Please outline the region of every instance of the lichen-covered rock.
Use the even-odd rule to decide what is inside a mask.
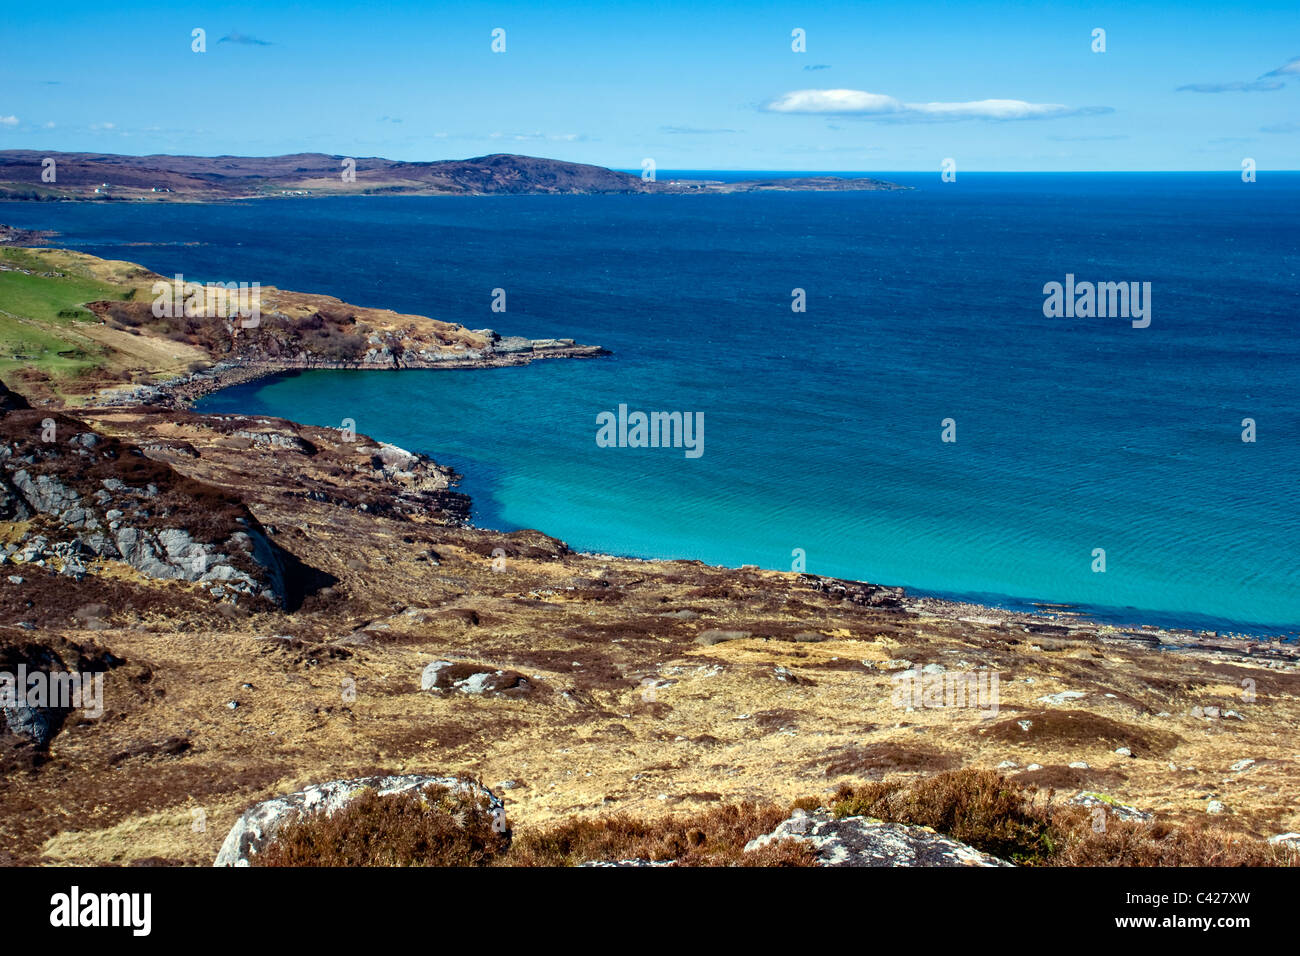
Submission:
[[[425,691],[453,691],[473,695],[498,695],[517,697],[530,695],[537,689],[537,685],[527,677],[515,671],[499,669],[486,665],[440,660],[428,664],[421,674],[421,689]]]
[[[810,842],[815,849],[818,865],[845,867],[884,867],[901,866],[952,867],[959,866],[1008,867],[1014,865],[923,827],[877,821],[862,817],[834,818],[827,813],[798,810],[773,831],[748,842],[744,851],[752,852],[784,838]]]
[[[347,805],[365,790],[374,790],[380,797],[434,787],[486,797],[498,832],[508,833],[504,802],[487,788],[463,779],[425,775],[389,775],[340,780],[314,785],[303,790],[264,801],[245,811],[228,832],[214,863],[218,867],[243,867],[251,865],[251,858],[271,842],[282,827],[318,811],[331,815]]]
[[[13,485],[32,508],[41,513],[56,514],[75,505],[79,500],[77,494],[66,486],[56,478],[46,475],[31,477],[25,469],[18,469],[12,474],[11,479]]]
[[[1069,805],[1081,806],[1089,808],[1102,808],[1120,820],[1143,821],[1151,819],[1152,814],[1122,803],[1110,796],[1096,792],[1088,791],[1081,791],[1068,801]]]
[[[612,861],[590,861],[577,864],[578,867],[612,868],[665,867],[676,866],[676,861],[654,861],[641,858]]]

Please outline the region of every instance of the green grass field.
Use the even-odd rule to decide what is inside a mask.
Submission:
[[[0,271],[0,310],[12,315],[58,325],[73,321],[90,321],[93,315],[81,307],[82,303],[102,299],[119,299],[123,297],[122,290],[111,285],[55,268],[41,257],[25,249],[2,249],[0,253],[0,262],[17,268],[34,270],[32,275],[16,271]],[[58,276],[43,275],[51,272],[64,274]]]
[[[85,340],[75,334],[76,324],[97,321],[81,304],[100,299],[123,299],[131,295],[120,288],[70,271],[27,249],[0,249],[0,262],[18,269],[34,270],[32,275],[17,271],[0,271],[0,379],[20,369],[37,369],[57,380],[80,374],[101,364],[99,356],[87,350]]]
[[[0,381],[8,378],[16,371],[27,368],[41,369],[55,380],[77,375],[98,365],[98,361],[75,342],[67,338],[61,338],[45,330],[4,314],[0,314]]]

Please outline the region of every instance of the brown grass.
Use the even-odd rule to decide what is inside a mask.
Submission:
[[[566,866],[589,861],[613,861],[631,859],[674,861],[680,866],[814,866],[813,851],[808,843],[782,840],[756,852],[744,853],[745,843],[771,831],[790,815],[787,807],[744,802],[721,806],[687,816],[645,820],[624,813],[596,818],[572,818],[540,830],[527,832],[518,837],[505,864],[517,866]]]
[[[331,817],[316,814],[286,828],[254,861],[259,866],[570,866],[593,861],[647,860],[685,866],[815,866],[815,852],[810,843],[785,839],[748,854],[743,849],[751,839],[770,832],[789,816],[790,808],[774,804],[732,803],[679,817],[641,818],[625,813],[596,817],[575,817],[519,835],[514,841],[493,831],[487,800],[432,787],[424,793],[383,797],[369,791]],[[1156,821],[1124,821],[1109,815],[1099,828],[1090,808],[1051,806],[1052,794],[1021,786],[990,770],[960,770],[910,782],[871,782],[857,788],[842,786],[828,808],[839,818],[858,816],[928,827],[985,852],[1027,866],[1300,866],[1297,853],[1238,833],[1194,825],[1182,828]],[[819,809],[822,801],[808,797],[795,804],[807,811]]]
[[[1180,829],[1160,822],[1108,821],[1104,832],[1094,832],[1082,814],[1074,813],[1074,825],[1065,831],[1065,840],[1048,861],[1049,865],[1062,866],[1168,867],[1187,866],[1240,867],[1245,866],[1300,866],[1300,853],[1239,834],[1195,824]]]
[[[942,773],[907,785],[897,782],[872,782],[858,788],[840,787],[831,809],[836,817],[865,816],[892,822],[927,826],[988,853],[1017,862],[1045,857],[1051,850],[1051,828],[1045,815],[1033,803],[1033,791],[1023,790],[993,771],[960,770]]]
[[[309,866],[330,867],[403,866],[484,866],[499,857],[509,846],[509,836],[493,831],[492,816],[485,797],[476,798],[466,791],[453,792],[445,788],[429,787],[422,793],[403,793],[381,797],[374,791],[365,792],[332,816],[317,813],[284,828],[276,840],[251,859],[254,865],[277,867]]]
[[[958,770],[904,784],[896,782],[868,783],[859,788],[841,787],[830,807],[837,817],[868,816],[892,822],[927,826],[983,851],[1023,865],[1070,866],[1300,866],[1300,854],[1239,833],[1196,825],[1179,828],[1165,822],[1122,820],[1108,813],[1103,821],[1096,821],[1089,807],[1051,806],[1053,791],[1044,792],[1015,784],[992,770]]]
[[[411,793],[381,797],[369,790],[333,815],[314,814],[286,827],[252,862],[258,866],[468,866],[499,865],[529,867],[570,866],[589,861],[647,860],[672,861],[681,866],[811,866],[814,861],[810,845],[783,840],[751,853],[743,853],[747,841],[772,830],[789,815],[787,809],[773,805],[729,804],[685,817],[645,820],[622,814],[593,818],[575,818],[524,834],[511,845],[509,838],[494,832],[486,800],[477,801],[464,793],[452,794],[444,788],[429,788],[423,796]]]

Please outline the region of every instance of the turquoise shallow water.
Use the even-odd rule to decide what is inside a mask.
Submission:
[[[611,358],[482,371],[312,372],[259,382],[206,398],[200,410],[262,412],[330,426],[352,417],[361,431],[431,455],[463,472],[479,525],[540,528],[582,549],[788,569],[799,547],[810,571],[1013,605],[1034,600],[1078,603],[1107,620],[1292,633],[1299,629],[1300,342],[1296,333],[1300,176],[1277,174],[1247,186],[1231,175],[967,176],[958,191],[917,176],[913,192],[646,197],[331,200],[242,206],[105,209],[5,207],[3,221],[57,228],[77,247],[197,278],[257,280],[529,336],[564,335],[613,349]],[[1082,279],[1152,282],[1152,325],[1135,330],[1126,319],[1044,317],[1042,285],[1070,273]],[[595,415],[623,403],[634,409],[705,413],[704,455],[688,460],[680,449],[598,448]],[[492,288],[508,290],[508,312],[489,312]],[[791,313],[792,288],[807,290],[808,312]],[[1258,442],[1240,441],[1244,417],[1257,420]],[[957,442],[940,441],[942,419],[956,420]],[[1106,573],[1092,571],[1094,548],[1106,549]]]

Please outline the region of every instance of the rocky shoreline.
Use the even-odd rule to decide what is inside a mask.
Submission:
[[[0,244],[17,247],[46,245],[49,239],[59,234],[53,231],[45,230],[28,230],[0,224]]]
[[[1163,628],[1153,625],[1124,626],[1104,624],[1066,606],[1052,605],[1061,610],[1029,612],[909,594],[900,605],[910,613],[958,622],[1019,629],[1031,636],[1031,646],[1050,647],[1055,642],[1086,635],[1102,642],[1122,644],[1158,651],[1190,651],[1227,655],[1246,655],[1259,659],[1295,664],[1300,661],[1300,644],[1289,638],[1270,638],[1220,631]]]
[[[579,345],[568,339],[525,340],[527,348],[470,353],[437,360],[386,355],[379,361],[333,362],[310,360],[266,361],[238,358],[219,362],[211,367],[152,384],[120,386],[101,391],[94,405],[107,408],[152,405],[167,408],[187,409],[205,396],[224,389],[295,371],[324,370],[350,370],[393,371],[418,369],[433,370],[463,370],[522,366],[541,359],[566,358],[593,358],[611,354],[603,347]]]
[[[914,616],[1023,631],[1037,639],[1037,645],[1082,636],[1156,650],[1198,651],[1212,654],[1249,655],[1261,659],[1295,663],[1300,660],[1300,642],[1289,638],[1266,638],[1253,635],[1142,624],[1127,626],[1102,624],[1069,605],[1047,604],[1032,612],[951,600],[910,592],[905,588],[805,575],[817,590],[833,590],[854,604],[896,608]],[[142,406],[187,410],[203,397],[223,389],[291,372],[321,369],[357,370],[474,369],[525,365],[539,358],[588,358],[611,354],[601,347],[576,345],[569,339],[519,340],[530,344],[528,350],[517,347],[505,352],[472,355],[438,361],[396,360],[385,353],[383,361],[344,363],[298,362],[271,363],[233,360],[154,385],[130,387],[117,396],[101,396],[100,409]],[[672,563],[675,559],[629,558],[654,563]],[[468,525],[490,534],[495,530]],[[600,554],[577,552],[593,559]],[[470,512],[466,497],[465,514]]]

